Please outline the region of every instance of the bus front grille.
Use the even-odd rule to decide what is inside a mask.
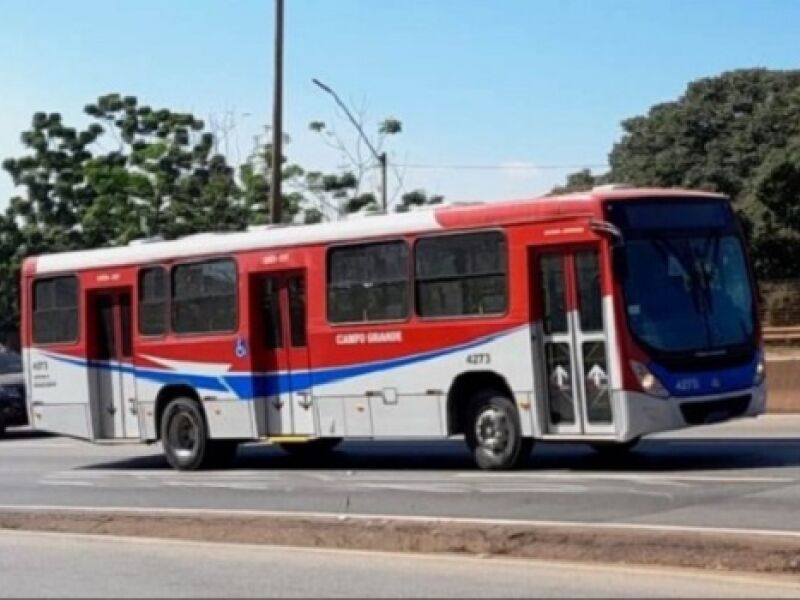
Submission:
[[[748,394],[724,399],[684,403],[680,407],[683,416],[687,424],[692,425],[696,425],[713,423],[740,416],[746,412],[751,400],[751,395]]]

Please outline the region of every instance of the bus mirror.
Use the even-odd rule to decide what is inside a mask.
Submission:
[[[591,220],[589,226],[593,231],[607,235],[612,238],[612,245],[617,246],[622,244],[624,240],[621,230],[616,226],[614,224],[607,221],[603,221]]]

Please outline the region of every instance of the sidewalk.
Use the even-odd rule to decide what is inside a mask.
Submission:
[[[796,351],[791,354],[768,354],[767,367],[767,386],[768,390],[767,403],[767,412],[772,413],[800,413],[800,355]]]

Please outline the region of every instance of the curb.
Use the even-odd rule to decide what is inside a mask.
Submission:
[[[335,515],[302,517],[296,514],[279,515],[184,513],[177,511],[74,509],[31,510],[23,508],[0,510],[0,529],[218,542],[379,551],[441,553],[490,557],[494,556],[632,565],[699,568],[711,570],[778,574],[800,576],[800,536],[775,532],[761,532],[757,535],[742,531],[617,526],[585,527],[577,525],[456,520]]]

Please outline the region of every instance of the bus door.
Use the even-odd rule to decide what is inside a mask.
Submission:
[[[533,296],[538,302],[538,309],[534,309],[538,325],[531,329],[540,338],[534,340],[535,372],[540,374],[539,397],[545,398],[545,420],[547,432],[557,434],[614,434],[608,354],[609,336],[601,285],[602,279],[602,267],[598,245],[563,248],[536,253],[533,262]]]
[[[253,368],[256,380],[255,391],[258,406],[259,430],[268,435],[310,435],[315,434],[311,379],[309,372],[309,352],[307,339],[306,280],[304,271],[262,273],[254,276],[251,297],[251,343],[253,350]]]
[[[133,364],[131,306],[131,289],[92,292],[88,304],[91,318],[87,320],[90,328],[89,361],[89,372],[95,439],[138,438],[140,434],[138,411],[136,403],[136,388]]]

